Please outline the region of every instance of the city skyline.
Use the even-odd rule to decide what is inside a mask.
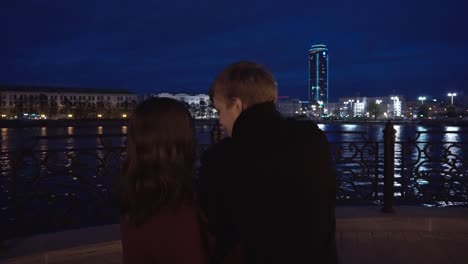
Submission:
[[[98,2],[85,0],[73,3],[57,1],[30,1],[5,1],[0,4],[0,23],[7,26],[0,28],[0,58],[0,85],[22,84],[82,87],[106,87],[127,88],[137,93],[162,92],[206,93],[212,81],[219,71],[230,63],[244,59],[257,61],[266,65],[276,76],[279,87],[279,94],[302,99],[308,99],[309,76],[307,51],[315,43],[325,43],[332,54],[330,66],[330,101],[336,101],[339,96],[375,96],[392,93],[403,94],[408,98],[431,95],[442,99],[449,92],[463,93],[468,81],[465,76],[468,62],[468,36],[463,33],[468,26],[468,19],[464,14],[468,3],[460,1],[447,1],[442,5],[437,1],[388,1],[376,3],[370,0],[349,2],[315,3],[300,1],[286,4],[239,1],[235,5],[223,3],[194,3],[187,1],[160,3],[145,0],[138,3],[123,0],[117,5],[114,1],[104,0]]]

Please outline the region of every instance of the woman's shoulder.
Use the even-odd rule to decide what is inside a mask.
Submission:
[[[141,225],[134,225],[126,216],[121,216],[120,220],[122,225],[130,227],[134,227],[140,229],[155,227],[159,227],[163,229],[169,226],[176,226],[180,224],[185,224],[188,222],[192,222],[198,219],[199,210],[197,206],[193,205],[183,205],[178,207],[173,208],[165,207],[167,208],[162,208],[151,216],[146,219]]]

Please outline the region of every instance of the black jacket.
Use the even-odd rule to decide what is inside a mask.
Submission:
[[[243,252],[243,263],[336,263],[335,232],[335,211],[336,185],[328,142],[324,133],[313,122],[302,122],[283,119],[273,104],[266,103],[253,106],[242,113],[234,124],[232,138],[225,139],[207,150],[201,159],[200,178],[200,203],[207,216],[217,241],[214,255],[215,262],[220,262],[235,246],[240,244]]]

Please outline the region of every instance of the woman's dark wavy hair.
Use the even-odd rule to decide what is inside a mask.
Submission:
[[[186,107],[178,101],[168,98],[150,98],[138,105],[131,117],[126,146],[126,154],[117,184],[117,198],[121,213],[129,222],[137,226],[142,224],[150,217],[164,208],[176,208],[184,204],[193,203],[193,196],[192,177],[195,153],[195,134],[192,117]]]

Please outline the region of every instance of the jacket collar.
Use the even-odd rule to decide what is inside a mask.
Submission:
[[[264,132],[267,125],[273,121],[281,119],[281,115],[277,110],[275,104],[269,102],[267,103],[262,103],[254,105],[247,109],[242,112],[236,120],[233,126],[233,130],[232,135],[233,138],[241,137],[245,137],[247,135],[253,135]]]

